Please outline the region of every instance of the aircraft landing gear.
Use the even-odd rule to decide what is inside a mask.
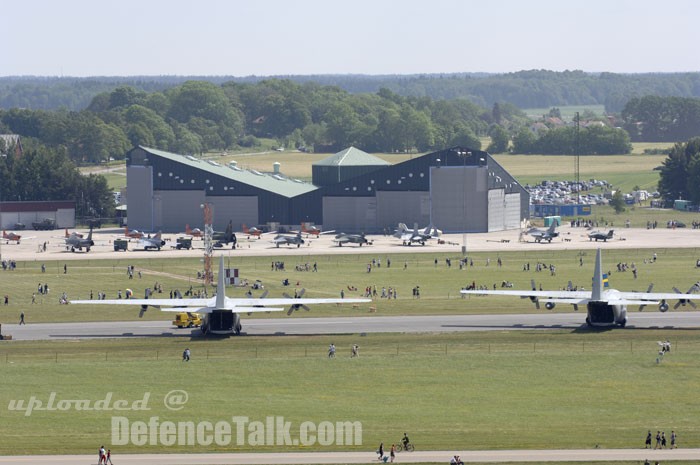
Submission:
[[[588,327],[592,327],[592,323],[591,322],[590,317],[586,317],[586,320],[585,321]]]

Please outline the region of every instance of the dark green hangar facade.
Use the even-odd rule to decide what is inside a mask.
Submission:
[[[155,231],[182,231],[185,224],[201,225],[203,218],[202,206],[207,202],[213,208],[215,229],[223,229],[230,220],[239,231],[242,225],[261,225],[272,224],[296,228],[303,222],[321,225],[326,229],[372,233],[395,229],[398,222],[424,226],[430,223],[445,232],[487,232],[518,228],[529,215],[529,196],[526,190],[486,152],[456,147],[420,156],[394,165],[352,147],[312,165],[313,183],[287,177],[275,167],[271,173],[239,168],[235,163],[228,165],[140,146],[127,153],[127,179],[128,223],[133,228]]]

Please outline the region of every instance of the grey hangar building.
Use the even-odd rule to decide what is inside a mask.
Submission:
[[[517,229],[523,220],[529,218],[529,193],[485,151],[456,147],[418,156],[395,165],[352,147],[312,164],[312,183],[284,176],[277,162],[270,173],[241,168],[234,162],[224,165],[214,161],[138,146],[127,153],[128,224],[133,229],[170,232],[183,231],[185,224],[202,226],[203,220],[202,205],[210,204],[215,230],[223,230],[230,221],[237,232],[244,225],[266,226],[274,230],[280,227],[298,230],[301,223],[316,224],[326,230],[372,234],[395,230],[399,222],[424,227],[431,224],[447,233],[473,233]]]

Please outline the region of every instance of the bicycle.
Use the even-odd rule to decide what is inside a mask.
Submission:
[[[404,450],[408,452],[412,452],[415,450],[414,445],[413,443],[408,443],[404,445],[401,441],[396,444],[396,452],[400,452]]]

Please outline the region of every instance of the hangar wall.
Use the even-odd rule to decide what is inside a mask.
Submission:
[[[153,196],[154,222],[154,226],[153,231],[161,230],[166,231],[184,231],[187,223],[194,227],[202,227],[203,221],[203,212],[201,206],[205,201],[204,191],[195,190],[197,191],[155,191]],[[131,214],[129,209],[129,219]]]
[[[428,225],[430,221],[430,193],[422,191],[377,191],[376,195],[377,199],[377,225],[380,229],[387,228],[392,231],[397,228],[399,222],[405,223],[409,228],[413,228],[414,223],[418,223],[419,227],[424,227]]]
[[[432,166],[430,170],[430,176],[432,224],[446,232],[482,232],[488,229],[488,211],[487,168],[474,166],[456,166],[436,167]]]
[[[151,166],[135,165],[127,166],[127,188],[129,200],[127,218],[127,223],[131,229],[135,229],[151,231],[155,229],[153,214],[153,170]]]
[[[339,232],[354,232],[359,233],[373,231],[377,230],[377,202],[376,197],[323,197],[324,222],[323,226],[325,230],[333,229]]]
[[[243,223],[249,226],[258,225],[258,196],[239,196],[233,197],[213,196],[207,198],[213,204],[213,212],[214,226],[215,230],[224,230],[230,221],[232,222],[234,231],[240,231]]]

